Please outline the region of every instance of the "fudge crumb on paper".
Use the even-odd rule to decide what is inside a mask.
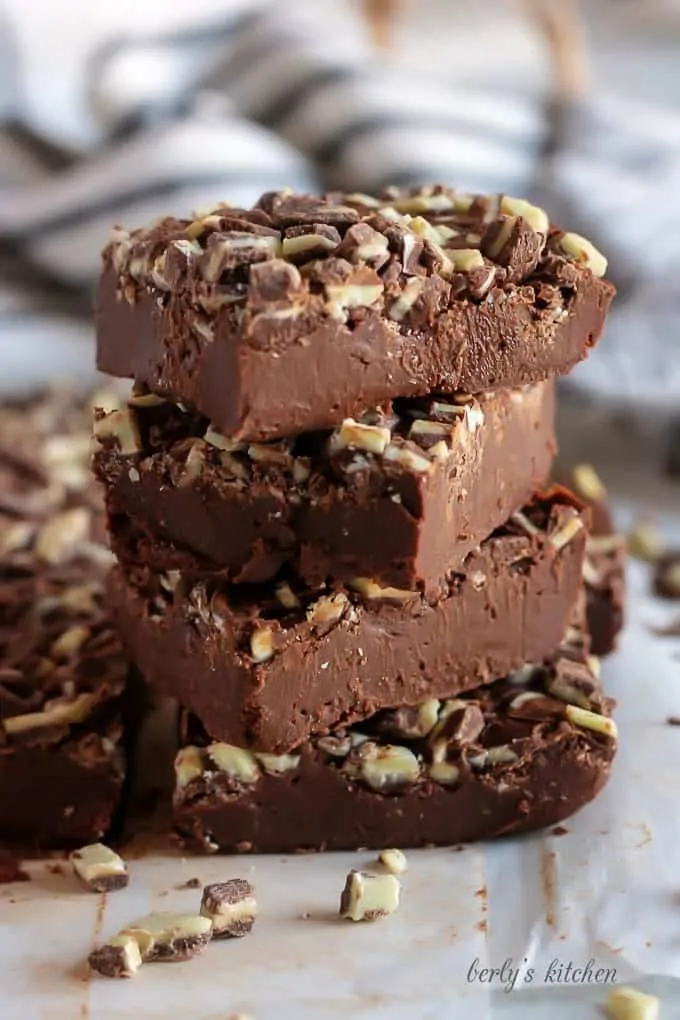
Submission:
[[[126,887],[129,882],[129,874],[127,866],[123,859],[113,850],[101,843],[95,843],[81,848],[73,852],[70,857],[76,875],[90,891],[99,893],[115,891]]]
[[[202,887],[202,881],[197,877],[192,877],[181,883],[175,888],[180,889],[198,889]]]
[[[339,913],[341,917],[354,921],[372,921],[392,914],[399,905],[400,882],[391,874],[374,874],[353,870],[347,876],[346,883],[342,893]]]
[[[234,878],[224,882],[216,883],[206,886],[203,891],[200,913],[212,922],[212,938],[224,938],[241,937],[251,932],[254,925],[257,912],[257,906],[254,887],[246,879]]]
[[[406,856],[401,850],[394,848],[389,848],[380,852],[378,856],[378,860],[389,873],[393,875],[399,875],[405,873],[408,867]]]
[[[206,917],[199,915],[158,912],[139,919],[124,928],[120,933],[121,937],[130,936],[137,942],[143,962],[177,962],[191,959],[206,948],[212,936],[212,922]]]
[[[91,968],[102,976],[112,978],[128,978],[133,977],[142,965],[142,958],[138,944],[135,938],[130,935],[121,934],[112,938],[109,942],[97,948],[90,953],[88,960]]]
[[[680,599],[680,550],[676,549],[663,555],[657,560],[654,573],[654,591],[660,597],[673,600]]]

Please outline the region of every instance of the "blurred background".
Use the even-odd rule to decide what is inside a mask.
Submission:
[[[394,183],[444,182],[466,189],[527,195],[546,207],[554,218],[587,236],[606,253],[619,295],[605,342],[565,385],[569,437],[587,426],[588,444],[598,446],[591,424],[603,417],[630,452],[638,441],[653,445],[653,462],[668,466],[680,444],[675,437],[680,406],[680,203],[680,0],[330,0],[122,0],[109,4],[80,0],[0,0],[0,388],[21,393],[58,375],[86,383],[92,376],[91,304],[99,254],[114,221],[132,226],[169,212],[184,214],[222,199],[248,205],[263,191],[288,184],[302,190],[334,188],[369,191]]]

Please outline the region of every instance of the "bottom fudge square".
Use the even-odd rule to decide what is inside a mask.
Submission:
[[[581,651],[578,644],[565,645],[541,665],[528,665],[502,679],[446,700],[431,699],[416,707],[384,710],[358,724],[309,741],[293,754],[274,756],[211,741],[193,718],[185,720],[185,741],[175,762],[174,824],[184,847],[206,852],[281,852],[378,848],[393,843],[406,847],[455,844],[548,826],[560,822],[595,797],[606,783],[617,745],[617,730],[598,680],[597,661]]]
[[[466,559],[463,572],[451,574],[437,599],[431,600],[417,592],[381,586],[365,576],[342,588],[301,591],[286,583],[248,589],[204,579],[190,581],[176,572],[159,577],[143,567],[125,572],[118,567],[111,575],[111,598],[125,648],[153,689],[174,698],[203,721],[215,739],[267,752],[282,753],[343,723],[349,724],[393,704],[416,704],[432,697],[443,697],[500,677],[528,661],[540,661],[559,645],[572,607],[579,598],[586,529],[580,506],[565,490],[556,490],[528,504]]]

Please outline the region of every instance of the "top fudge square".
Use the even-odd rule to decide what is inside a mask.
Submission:
[[[607,261],[586,239],[553,226],[542,208],[506,195],[468,195],[439,185],[420,189],[387,189],[381,197],[333,193],[321,198],[284,191],[265,194],[250,211],[223,205],[193,221],[169,218],[130,233],[118,228],[105,251],[97,308],[99,370],[128,378],[207,417],[218,431],[237,440],[259,442],[336,426],[383,402],[435,392],[482,391],[523,386],[569,372],[598,340],[615,290],[604,277]]]

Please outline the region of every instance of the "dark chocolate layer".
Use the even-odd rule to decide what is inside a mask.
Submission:
[[[361,725],[306,744],[291,756],[259,756],[228,744],[212,743],[189,723],[187,738],[192,740],[177,755],[173,822],[185,847],[205,852],[281,852],[453,844],[548,826],[561,821],[592,799],[606,783],[617,744],[616,726],[608,716],[610,705],[599,688],[595,662],[575,648],[564,647],[541,667],[526,667],[505,679],[452,700],[426,702],[417,709],[396,709],[376,715]]]
[[[537,500],[467,557],[462,573],[452,574],[437,600],[428,600],[419,593],[380,587],[366,578],[356,580],[353,590],[302,592],[281,584],[274,593],[271,585],[249,593],[244,586],[230,587],[203,580],[190,586],[176,573],[159,579],[144,569],[111,574],[111,596],[123,642],[130,656],[153,687],[177,700],[204,721],[215,738],[265,751],[286,751],[313,735],[368,716],[383,707],[446,695],[489,681],[527,662],[540,660],[559,644],[570,612],[579,595],[586,529],[579,511],[562,491]]]
[[[382,584],[433,591],[446,575],[546,482],[554,450],[554,397],[551,383],[515,391],[502,391],[475,399],[458,395],[403,402],[390,414],[372,413],[331,433],[308,434],[290,443],[233,444],[208,429],[208,423],[167,403],[141,404],[132,397],[132,406],[99,419],[94,427],[100,442],[94,461],[96,474],[104,482],[114,550],[122,562],[133,566],[141,554],[155,572],[172,569],[218,571],[231,582],[263,582],[274,576],[285,563],[310,587],[332,578],[346,582],[365,574]],[[146,541],[130,542],[130,533],[143,534]]]
[[[391,189],[382,198],[331,196],[326,200],[282,194],[264,196],[252,211],[222,207],[196,221],[170,219],[129,234],[120,230],[105,252],[97,309],[98,368],[111,374],[131,378],[206,415],[220,431],[238,440],[261,441],[332,427],[385,400],[438,392],[478,392],[533,383],[568,372],[599,339],[615,289],[602,278],[606,261],[582,239],[551,226],[544,211],[507,196],[468,196],[437,186],[414,193]]]

